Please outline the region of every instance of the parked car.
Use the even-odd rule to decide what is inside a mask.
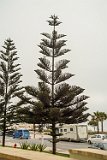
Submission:
[[[89,138],[88,138],[87,142],[90,144],[95,143],[99,143],[105,140],[106,139],[107,141],[107,134],[96,134],[94,135]]]
[[[20,130],[16,130],[13,134],[13,138],[27,139],[30,137],[30,134],[28,130],[26,129],[18,129]]]
[[[99,149],[103,150],[107,150],[107,140],[103,140],[103,141],[99,143],[100,142],[94,143],[90,146],[87,148]]]
[[[107,141],[104,141],[99,143],[99,148],[103,150],[107,150]]]

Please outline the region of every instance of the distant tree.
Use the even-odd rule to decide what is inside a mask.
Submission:
[[[101,121],[101,132],[103,132],[103,123],[105,119],[106,121],[107,117],[107,114],[105,112],[101,112],[97,111],[98,112],[93,112],[92,116],[91,114],[92,118],[91,121],[89,123],[93,122],[94,123],[97,125],[97,131],[99,134],[99,124]]]
[[[101,130],[103,133],[104,129],[103,124],[104,120],[107,120],[107,114],[104,112],[100,112],[100,116],[101,126]]]
[[[100,112],[96,111],[98,112],[93,112],[93,117],[97,124],[97,131],[99,134],[99,128],[100,116]]]
[[[19,71],[20,71],[20,64],[16,63],[17,59],[18,61],[17,52],[15,46],[12,39],[7,39],[4,43],[3,50],[0,51],[1,55],[0,53],[0,112],[1,110],[0,117],[0,121],[1,127],[3,131],[3,136],[2,145],[5,146],[5,136],[7,127],[8,127],[15,122],[16,116],[16,105],[14,105],[13,100],[15,101],[16,94],[17,95],[19,95],[23,93],[22,87],[19,86],[19,85],[21,81],[20,79],[22,75],[21,75]]]
[[[98,112],[97,110],[96,114],[94,113],[96,117],[99,121],[100,123],[101,121],[101,132],[103,132],[103,123],[105,119],[106,121],[107,117],[107,114],[104,112]]]
[[[94,127],[94,131],[95,131],[95,127],[99,126],[98,125],[98,123],[95,119],[93,115],[91,115],[91,119],[88,123],[88,125],[93,126]]]

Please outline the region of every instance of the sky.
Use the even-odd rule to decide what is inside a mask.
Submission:
[[[98,111],[105,112],[107,113],[107,58],[107,0],[0,0],[0,51],[5,39],[9,38],[13,39],[18,52],[18,56],[20,57],[19,61],[22,67],[23,81],[23,85],[30,85],[37,86],[38,77],[34,71],[37,67],[38,58],[41,57],[38,46],[42,37],[41,33],[46,32],[51,32],[52,28],[48,25],[47,20],[49,20],[49,17],[54,14],[58,16],[60,21],[63,22],[58,28],[58,32],[61,33],[66,34],[67,44],[66,48],[72,50],[63,58],[69,59],[70,61],[68,71],[76,75],[70,79],[69,82],[72,85],[77,85],[85,89],[84,94],[90,97],[87,101],[88,103],[89,112],[92,113]],[[105,127],[107,131],[107,123],[105,123]]]

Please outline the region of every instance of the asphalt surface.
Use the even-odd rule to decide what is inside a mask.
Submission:
[[[36,144],[42,143],[46,145],[48,147],[52,147],[52,143],[50,142],[51,138],[49,137],[45,137],[43,138],[39,137],[33,138],[33,137],[29,139],[13,139],[13,137],[6,136],[6,145],[13,146],[16,142],[17,146],[21,146],[19,145],[23,142],[27,142],[31,144],[32,143],[38,143]],[[57,143],[57,149],[62,149],[60,150],[68,151],[70,149],[84,149],[89,147],[90,145],[85,142],[86,143],[82,143],[72,142],[61,141]],[[0,136],[0,142],[2,142],[2,136]]]

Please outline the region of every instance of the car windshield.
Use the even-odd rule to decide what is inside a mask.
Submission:
[[[29,131],[28,130],[24,130],[24,133],[29,134]]]
[[[106,149],[107,151],[107,143],[103,143],[105,151]]]
[[[18,130],[19,133],[22,133],[22,130]]]
[[[107,135],[104,135],[104,138],[107,139]]]

